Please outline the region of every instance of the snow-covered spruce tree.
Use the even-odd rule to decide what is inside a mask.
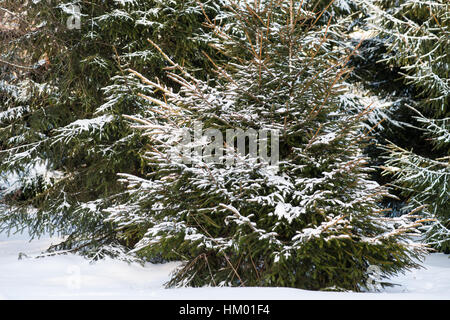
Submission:
[[[389,50],[384,58],[385,62],[400,68],[403,82],[414,89],[409,100],[411,117],[409,121],[418,131],[424,144],[407,146],[395,144],[390,145],[391,152],[386,172],[393,172],[396,179],[394,182],[409,200],[409,211],[415,207],[426,205],[421,212],[428,218],[436,220],[427,227],[425,242],[445,252],[450,253],[450,213],[449,202],[450,169],[449,100],[449,69],[450,57],[449,50],[450,4],[446,1],[421,1],[408,0],[404,1],[379,1],[378,7],[374,7],[374,25],[378,26],[380,36],[385,38]]]
[[[67,236],[65,241],[53,249],[68,249],[81,251],[113,245],[119,247],[131,243],[132,239],[117,236],[113,225],[104,222],[104,215],[100,209],[121,200],[114,196],[122,191],[122,186],[117,183],[117,172],[127,172],[137,175],[141,172],[150,170],[142,160],[138,150],[146,144],[146,138],[130,130],[120,114],[141,114],[144,99],[137,95],[141,84],[124,72],[129,66],[152,77],[158,76],[164,81],[164,61],[147,41],[147,38],[158,41],[167,52],[181,62],[199,78],[205,78],[210,64],[201,51],[211,52],[209,44],[203,40],[204,11],[212,18],[219,13],[221,1],[203,1],[203,10],[196,1],[143,0],[77,1],[29,1],[27,7],[10,0],[1,2],[1,12],[7,14],[11,27],[7,37],[2,37],[0,65],[2,69],[0,84],[0,164],[1,174],[11,177],[12,171],[22,177],[13,187],[3,191],[3,200],[13,209],[0,212],[0,227],[7,229],[28,227],[32,235],[38,236],[44,232],[55,233]]]
[[[386,146],[392,143],[404,149],[413,150],[418,154],[432,158],[442,158],[442,150],[436,149],[420,128],[421,123],[416,120],[417,113],[410,106],[416,105],[421,99],[422,88],[405,79],[405,72],[401,50],[409,41],[400,44],[392,39],[398,37],[398,30],[390,30],[384,26],[389,25],[384,19],[404,5],[406,2],[400,2],[368,0],[369,1],[358,1],[365,6],[366,18],[362,24],[363,30],[349,34],[353,41],[362,42],[357,54],[352,57],[350,61],[353,71],[349,79],[353,88],[357,88],[357,95],[362,98],[363,105],[371,104],[374,109],[373,113],[369,118],[369,125],[383,121],[372,132],[372,142],[365,151],[370,158],[370,163],[378,168],[372,175],[377,182],[383,185],[393,184],[393,176],[384,174],[382,168],[387,166]],[[383,206],[391,209],[387,214],[397,216],[406,213],[412,209],[405,206],[409,195],[396,188],[391,188],[390,192],[396,195],[398,199],[388,198],[383,199]],[[396,16],[402,19],[405,12],[398,12]],[[410,54],[414,46],[408,49]],[[411,19],[415,21],[420,24],[419,20]]]
[[[178,93],[138,75],[151,89],[164,93],[164,99],[149,98],[147,118],[127,117],[152,140],[144,159],[154,170],[145,178],[127,174],[120,175],[128,186],[129,203],[108,208],[109,219],[121,228],[143,235],[133,251],[146,258],[161,254],[166,258],[184,260],[182,266],[174,273],[169,285],[210,286],[286,286],[310,289],[347,290],[363,290],[369,277],[367,271],[370,265],[378,266],[382,278],[418,265],[413,258],[420,255],[420,249],[407,241],[407,233],[417,226],[399,218],[400,229],[381,215],[377,200],[385,191],[369,179],[362,150],[363,141],[369,132],[361,132],[361,123],[371,108],[353,115],[340,108],[340,95],[344,94],[342,80],[347,72],[346,66],[349,57],[334,49],[327,39],[334,27],[331,18],[325,26],[316,24],[323,12],[312,12],[312,1],[292,1],[231,3],[233,27],[212,26],[219,41],[218,48],[226,53],[240,51],[239,55],[230,55],[231,63],[217,67],[218,85],[212,88],[207,81],[198,80],[163,53],[173,67],[169,77],[182,86]],[[268,161],[267,152],[276,157]]]
[[[391,154],[384,171],[394,174],[396,184],[409,198],[409,204],[408,209],[411,210],[418,206],[423,216],[430,221],[425,227],[425,243],[426,243],[446,253],[450,253],[450,157],[450,119],[449,117],[442,119],[427,119],[420,113],[416,120],[422,122],[424,127],[425,135],[430,137],[437,147],[447,149],[447,156],[436,158],[431,158],[423,156],[395,145],[390,145]]]

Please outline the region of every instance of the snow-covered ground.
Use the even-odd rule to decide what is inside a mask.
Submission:
[[[196,288],[164,289],[164,283],[169,279],[169,275],[177,263],[138,265],[140,264],[128,264],[120,261],[106,260],[91,264],[80,256],[74,255],[53,256],[39,259],[27,258],[18,259],[20,252],[29,255],[37,254],[57,240],[48,238],[28,242],[27,235],[18,235],[8,236],[0,233],[0,299],[128,299],[201,300],[282,300],[301,299],[305,300],[318,299],[430,299],[450,299],[450,260],[448,255],[434,253],[429,255],[423,264],[425,268],[411,271],[390,280],[399,285],[378,293],[315,292],[290,288]]]

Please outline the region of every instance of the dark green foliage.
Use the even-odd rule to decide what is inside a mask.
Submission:
[[[146,112],[142,107],[142,99],[135,94],[140,90],[124,70],[131,68],[165,81],[165,62],[146,39],[158,40],[163,48],[201,79],[207,77],[210,64],[201,52],[205,51],[212,55],[209,43],[202,38],[207,30],[202,27],[204,12],[213,17],[218,14],[220,2],[204,1],[203,11],[196,1],[153,1],[147,0],[109,1],[49,1],[32,2],[25,8],[12,1],[1,2],[2,8],[8,10],[12,24],[20,22],[20,28],[12,27],[12,36],[2,38],[0,57],[1,78],[0,83],[0,154],[2,175],[15,172],[24,177],[23,181],[4,195],[4,201],[13,207],[13,213],[3,212],[0,217],[0,223],[7,227],[17,224],[22,227],[29,227],[32,234],[38,236],[44,231],[71,236],[63,244],[63,248],[75,248],[80,244],[84,250],[90,248],[85,242],[92,242],[93,246],[110,243],[127,245],[127,241],[119,240],[110,223],[104,223],[102,209],[113,201],[121,201],[115,195],[124,189],[117,181],[117,172],[138,174],[149,170],[138,151],[146,144],[147,139],[129,128],[121,114],[137,114]],[[81,10],[80,28],[68,29],[68,22],[74,5]],[[35,174],[36,180],[27,180],[24,172],[40,165],[46,169]],[[29,213],[30,206],[38,209],[33,215]]]
[[[368,178],[368,172],[362,152],[366,135],[362,122],[369,111],[353,113],[341,106],[340,99],[345,93],[343,80],[347,74],[348,53],[333,48],[334,24],[317,24],[320,13],[311,14],[310,8],[316,3],[297,1],[280,1],[276,7],[269,1],[261,1],[250,6],[232,5],[233,28],[215,29],[219,39],[217,47],[229,54],[230,61],[217,69],[219,81],[210,82],[197,79],[168,59],[175,70],[168,75],[182,86],[178,93],[143,79],[150,89],[164,91],[165,101],[152,101],[148,106],[149,113],[144,119],[130,118],[152,141],[145,155],[146,162],[155,169],[146,179],[124,173],[122,180],[128,184],[130,200],[127,206],[121,205],[106,209],[111,214],[108,220],[142,236],[133,251],[145,257],[152,257],[158,254],[171,259],[185,260],[168,285],[213,286],[286,286],[319,290],[362,290],[367,287],[369,265],[378,265],[382,276],[387,277],[404,269],[417,266],[414,258],[420,254],[405,241],[416,225],[399,218],[400,229],[382,215],[377,202],[386,191]],[[279,130],[279,171],[261,162],[248,148],[245,152],[235,152],[235,142],[219,143],[216,150],[234,158],[235,163],[211,162],[195,153],[187,153],[184,162],[170,156],[180,153],[180,144],[186,131],[194,134],[199,123],[206,129],[215,129],[222,134],[228,130]],[[211,141],[197,142],[203,152],[209,148]],[[270,145],[276,139],[270,135]]]
[[[379,56],[379,66],[387,66],[396,70],[397,75],[387,79],[387,84],[397,83],[395,95],[401,94],[403,106],[399,113],[403,120],[403,129],[382,133],[383,138],[389,142],[389,156],[385,158],[385,173],[394,173],[386,178],[395,185],[397,190],[409,204],[406,209],[411,210],[415,207],[422,207],[421,214],[430,219],[436,219],[427,228],[425,242],[445,252],[449,252],[450,235],[449,228],[449,162],[450,149],[449,130],[449,71],[450,56],[448,51],[449,43],[449,1],[429,1],[425,2],[404,0],[406,1],[375,1],[376,6],[372,7],[374,15],[372,19],[379,33],[378,37],[386,51]],[[393,89],[376,87],[374,91],[379,95],[389,95]]]

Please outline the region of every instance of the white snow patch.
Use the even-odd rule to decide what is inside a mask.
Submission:
[[[18,259],[18,254],[22,252],[30,256],[38,253],[59,239],[45,238],[29,242],[26,233],[9,236],[0,233],[0,299],[145,299],[178,300],[192,299],[205,300],[297,300],[372,299],[450,299],[450,260],[447,255],[434,253],[429,255],[424,263],[425,269],[414,270],[389,280],[399,285],[377,293],[331,292],[319,292],[288,288],[240,288],[218,287],[165,289],[164,285],[178,263],[154,264],[147,263],[143,266],[109,259],[103,260],[92,264],[80,256],[74,255],[52,256],[40,259],[28,258]]]

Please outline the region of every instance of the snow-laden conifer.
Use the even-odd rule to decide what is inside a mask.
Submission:
[[[417,207],[422,208],[421,212],[430,221],[424,241],[444,251],[449,252],[449,183],[450,174],[449,167],[450,144],[449,135],[449,77],[448,73],[450,57],[448,49],[449,45],[450,7],[448,1],[429,1],[407,0],[404,1],[376,1],[373,10],[373,24],[388,45],[388,51],[384,58],[385,62],[400,68],[403,82],[412,89],[408,103],[410,114],[409,125],[417,130],[422,145],[409,146],[392,144],[390,158],[386,172],[394,173],[396,178],[395,183],[409,200],[409,211]]]
[[[0,14],[6,17],[8,29],[2,31],[0,54],[0,168],[2,176],[16,176],[18,181],[2,191],[1,200],[12,206],[10,210],[0,212],[0,224],[4,229],[16,225],[22,228],[29,227],[32,235],[38,236],[44,232],[61,234],[66,239],[57,249],[86,252],[93,248],[114,245],[120,247],[129,245],[132,239],[117,239],[113,224],[103,222],[105,215],[102,209],[121,200],[116,195],[124,190],[117,180],[117,172],[137,174],[147,170],[138,151],[146,144],[146,138],[129,128],[120,114],[143,115],[143,100],[137,93],[148,94],[138,81],[131,79],[124,70],[131,67],[151,77],[157,76],[163,81],[165,62],[153,47],[147,42],[147,38],[158,41],[169,54],[181,61],[190,61],[183,64],[199,78],[206,78],[209,64],[200,51],[211,52],[202,25],[205,11],[212,18],[218,15],[222,1],[201,1],[203,8],[195,1],[144,0],[82,1],[29,1],[26,6],[14,0],[0,2]],[[37,174],[28,175],[29,170]],[[95,249],[93,255],[99,257]]]
[[[408,241],[408,236],[419,225],[404,218],[386,219],[377,203],[387,191],[369,178],[369,169],[362,151],[365,140],[373,128],[364,129],[363,121],[371,111],[370,105],[355,113],[343,108],[340,98],[345,92],[343,80],[348,72],[347,66],[349,55],[344,55],[329,39],[337,26],[331,17],[324,23],[317,23],[327,11],[316,11],[312,1],[277,1],[263,1],[231,3],[233,28],[209,22],[218,40],[216,47],[229,56],[230,62],[223,65],[211,60],[218,74],[212,87],[209,81],[199,80],[166,54],[154,43],[171,66],[168,77],[180,85],[182,90],[176,92],[131,70],[133,76],[141,79],[151,90],[163,94],[163,98],[148,96],[147,116],[143,117],[125,116],[151,140],[144,157],[152,171],[145,178],[125,173],[120,176],[128,186],[129,203],[110,207],[108,219],[126,234],[133,233],[140,237],[133,251],[145,257],[161,255],[167,259],[180,259],[185,262],[173,275],[170,285],[210,286],[288,286],[311,289],[362,290],[367,284],[369,266],[376,266],[384,277],[417,265],[414,259],[420,250]],[[279,162],[269,163],[249,145],[245,151],[239,150],[239,141],[224,139],[229,131],[246,133],[249,141],[254,141],[265,150],[279,154]],[[252,132],[268,132],[252,140]]]

